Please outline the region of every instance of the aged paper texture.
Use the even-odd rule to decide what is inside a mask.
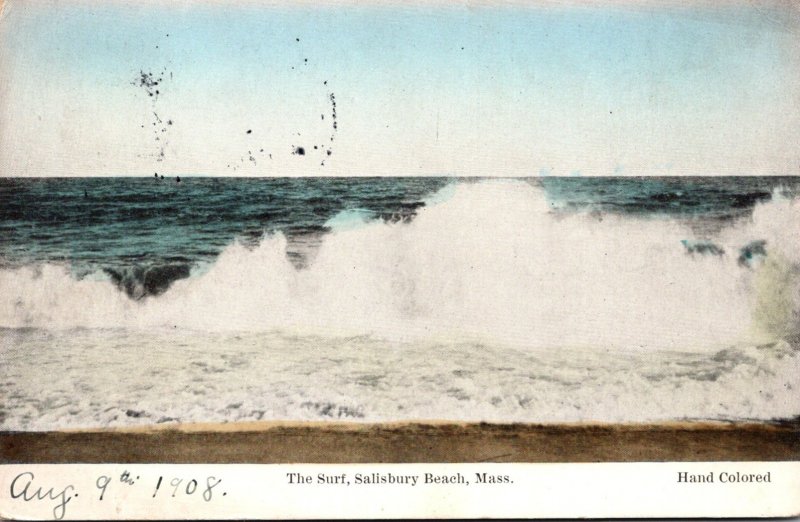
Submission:
[[[382,2],[5,0],[0,10],[0,516],[10,518],[147,518],[783,516],[800,513],[800,148],[800,10],[792,1],[446,1]]]

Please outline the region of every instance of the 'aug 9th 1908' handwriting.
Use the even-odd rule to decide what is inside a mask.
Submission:
[[[63,519],[70,501],[80,496],[74,484],[54,486],[38,482],[33,472],[25,471],[15,476],[10,485],[10,495],[12,499],[24,502],[49,503],[52,507],[53,517],[57,520]],[[160,474],[154,482],[145,485],[151,498],[196,497],[210,503],[215,497],[228,495],[223,491],[218,488],[223,479],[212,476],[198,478],[190,477],[167,477]],[[90,493],[95,501],[103,501],[113,489],[134,487],[141,483],[140,476],[132,474],[126,470],[118,476],[100,475],[95,480],[95,490]]]

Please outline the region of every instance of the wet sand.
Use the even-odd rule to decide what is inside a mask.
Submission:
[[[800,461],[800,419],[779,423],[713,423],[703,422],[636,424],[518,424],[448,423],[440,422],[361,424],[255,422],[251,423],[175,425],[137,428],[47,432],[0,432],[0,461],[7,463],[370,463],[547,462],[724,461]]]

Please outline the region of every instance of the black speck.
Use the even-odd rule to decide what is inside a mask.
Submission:
[[[251,134],[252,132],[251,128],[250,130],[249,128],[246,132],[246,134]]]
[[[332,152],[330,149],[326,151],[326,154],[329,156],[333,155],[332,154]]]
[[[298,38],[296,38],[296,42],[300,42],[300,39]]]
[[[296,147],[294,150],[293,154],[297,155],[301,155],[301,156],[305,155],[305,151],[304,147]]]

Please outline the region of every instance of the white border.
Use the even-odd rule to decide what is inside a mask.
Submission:
[[[417,518],[702,517],[770,517],[795,516],[800,513],[800,462],[672,462],[664,463],[500,464],[303,464],[283,465],[78,464],[0,465],[0,518],[54,520],[63,515],[63,519],[221,519]],[[356,475],[369,476],[374,473],[384,476],[418,476],[417,484],[356,484]],[[734,473],[767,476],[770,482],[723,482],[723,473]],[[424,484],[425,475],[461,477],[470,484]],[[678,482],[679,472],[714,477],[714,482],[692,483]],[[510,483],[476,484],[476,473],[509,477]],[[312,477],[309,484],[289,484],[288,472]],[[319,484],[319,473],[330,479],[345,474],[346,484]],[[202,498],[210,476],[214,484],[208,499]],[[185,493],[192,479],[199,481],[191,495]],[[183,479],[176,489],[169,484],[173,478]],[[126,470],[133,485],[120,480]],[[99,500],[102,484],[107,482],[103,500]],[[155,492],[158,476],[163,477],[161,487]],[[66,498],[63,512],[58,508]]]

